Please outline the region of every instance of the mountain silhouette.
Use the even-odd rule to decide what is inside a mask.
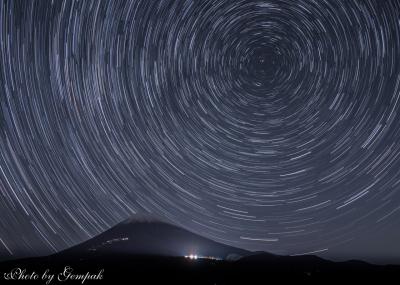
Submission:
[[[105,255],[148,255],[176,257],[195,255],[199,257],[212,257],[218,259],[236,259],[251,254],[251,252],[216,242],[164,221],[150,216],[134,216],[99,235],[83,243],[59,253],[56,255],[63,256],[78,256],[84,258],[88,258]]]
[[[272,284],[283,282],[296,282],[294,283],[358,281],[365,280],[378,282],[396,280],[400,273],[400,266],[391,265],[385,266],[372,265],[361,261],[333,262],[313,255],[295,256],[286,256],[276,255],[264,252],[252,252],[219,243],[154,217],[136,215],[99,235],[85,242],[50,256],[8,261],[0,263],[0,272],[5,273],[16,268],[39,272],[63,272],[66,266],[73,268],[75,274],[104,272],[104,280],[97,280],[94,284],[117,282],[137,284]],[[197,259],[186,258],[191,255],[198,255]],[[36,284],[43,284],[42,280],[37,280]]]

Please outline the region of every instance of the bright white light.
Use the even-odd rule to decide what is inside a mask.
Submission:
[[[204,256],[195,254],[191,254],[189,255],[185,255],[184,257],[191,260],[203,259],[214,260],[222,260],[221,258],[212,256]]]
[[[184,257],[191,259],[191,260],[195,260],[198,259],[198,255],[191,254],[187,256]]]

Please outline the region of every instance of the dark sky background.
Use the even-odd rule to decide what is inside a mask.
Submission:
[[[331,0],[203,1],[5,1],[0,2],[0,253],[4,259],[56,252],[95,236],[136,213],[158,215],[185,228],[220,242],[243,248],[286,254],[316,253],[326,257],[400,261],[400,247],[396,242],[400,237],[400,2],[396,0],[335,1]]]

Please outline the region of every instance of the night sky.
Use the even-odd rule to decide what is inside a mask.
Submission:
[[[57,1],[2,1],[0,7],[0,253],[3,259],[52,253],[89,239],[136,213],[151,213],[218,242],[248,249],[287,254],[315,253],[332,255],[351,254],[352,248],[369,255],[395,251],[396,242],[384,242],[400,234],[400,2],[396,0],[358,0],[177,1]],[[377,232],[385,233],[376,239]]]

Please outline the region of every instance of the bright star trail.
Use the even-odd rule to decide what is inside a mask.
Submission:
[[[317,0],[298,1],[280,0],[256,1],[33,1],[0,1],[0,252],[5,258],[55,252],[91,238],[136,213],[152,213],[214,240],[239,247],[289,254],[327,251],[330,247],[390,225],[400,216],[400,2],[396,0],[337,1]]]

